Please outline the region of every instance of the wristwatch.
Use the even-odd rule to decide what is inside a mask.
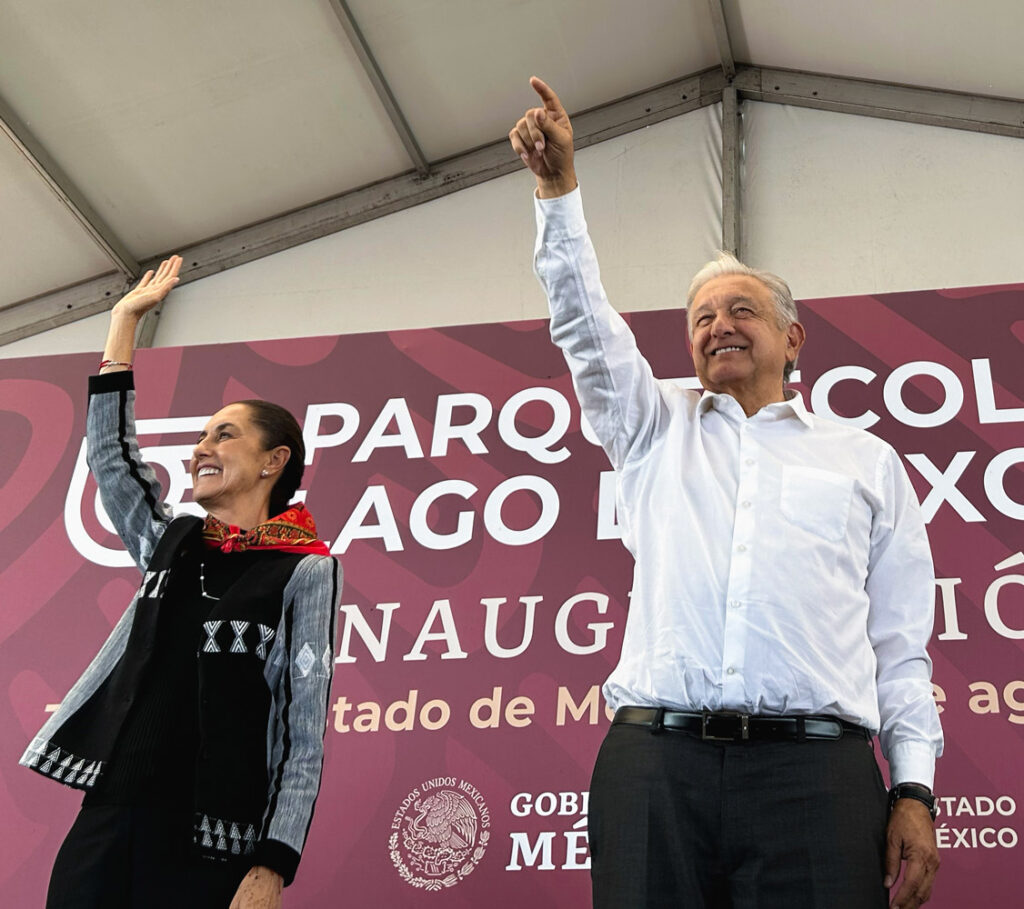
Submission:
[[[888,803],[890,813],[898,799],[905,798],[911,798],[921,802],[926,806],[933,821],[937,815],[936,798],[927,787],[913,783],[900,783],[889,790]]]

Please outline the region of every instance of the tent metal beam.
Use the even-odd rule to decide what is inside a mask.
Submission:
[[[184,248],[183,284],[504,175],[523,167],[504,138],[496,142],[433,164],[428,176],[412,171]],[[738,65],[733,85],[739,100],[786,104],[1020,138],[1024,138],[1024,101],[857,80],[829,75]],[[720,66],[573,116],[577,148],[585,147],[721,101],[727,81]],[[110,274],[0,309],[0,344],[8,343],[109,309],[125,289],[125,277]],[[135,273],[157,265],[160,255],[140,264]]]
[[[0,96],[0,130],[8,136],[19,152],[48,186],[54,194],[122,274],[126,277],[136,277],[139,273],[139,265],[125,245],[92,207],[82,193],[12,108]]]
[[[430,170],[430,165],[420,147],[354,16],[345,0],[329,0],[330,4],[341,24],[367,76],[419,174],[426,176]]]
[[[709,9],[723,73],[727,80],[732,80],[736,74],[736,67],[723,4],[723,0],[708,0]]]
[[[741,259],[741,157],[742,143],[739,104],[736,88],[731,84],[722,90],[722,249]]]
[[[1018,138],[1024,138],[1024,100],[1010,99],[855,79],[823,74],[741,65],[738,69],[735,83],[741,98],[810,108]]]

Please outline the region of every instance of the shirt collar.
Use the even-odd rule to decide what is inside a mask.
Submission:
[[[800,392],[793,388],[785,389],[785,400],[767,405],[760,410],[756,416],[762,419],[782,419],[791,414],[795,416],[808,428],[813,428],[812,416],[807,410]],[[705,391],[698,404],[698,412],[702,416],[713,408],[725,414],[742,414],[742,411],[735,399],[731,395],[714,393]]]

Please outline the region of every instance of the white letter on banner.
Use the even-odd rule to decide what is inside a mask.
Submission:
[[[997,409],[994,397],[994,390],[989,359],[971,359],[979,421],[983,424],[1018,422],[1024,422],[1024,407]]]
[[[354,539],[383,539],[387,551],[402,551],[404,548],[385,487],[380,485],[372,485],[367,487],[331,549],[331,553],[344,553]],[[373,509],[378,517],[378,524],[362,524]]]
[[[510,805],[510,811],[513,816],[522,817],[529,815],[531,806],[531,797],[530,793],[525,792],[516,794],[512,799]]]
[[[358,429],[360,419],[358,410],[352,404],[340,403],[311,404],[307,407],[303,431],[303,439],[306,452],[305,461],[306,466],[312,465],[316,449],[339,446],[350,440]],[[321,422],[325,416],[341,418],[341,427],[336,432],[323,435],[319,434]]]
[[[887,379],[883,388],[883,399],[891,414],[904,425],[921,428],[937,427],[951,421],[958,413],[963,403],[964,395],[963,387],[955,373],[946,366],[928,361],[913,361],[902,365],[893,371]],[[902,386],[911,378],[919,375],[930,376],[938,380],[943,387],[946,398],[935,412],[924,414],[912,411],[906,406],[902,398]]]
[[[599,478],[596,540],[622,539],[623,535],[622,527],[617,521],[616,509],[617,495],[617,479],[615,471],[601,471]]]
[[[509,864],[505,867],[505,871],[518,871],[525,867],[535,867],[539,870],[554,870],[555,866],[552,861],[552,842],[555,835],[553,831],[544,831],[539,834],[535,845],[531,848],[529,840],[529,834],[525,832],[512,832],[510,836],[512,844],[512,850]],[[520,865],[520,856],[523,861]],[[538,857],[541,861],[537,864]]]
[[[369,651],[375,662],[383,662],[386,657],[393,611],[399,608],[400,603],[378,603],[375,608],[382,613],[381,633],[379,638],[374,635],[366,619],[356,605],[340,605],[339,610],[343,616],[343,625],[340,651],[335,663],[355,663],[357,659],[349,654],[353,628]]]
[[[448,646],[448,650],[441,654],[441,659],[464,659],[469,655],[461,648],[449,600],[442,599],[435,601],[410,652],[402,657],[404,661],[426,660],[427,656],[421,648],[429,641],[444,641]],[[433,633],[430,629],[434,623],[435,618],[440,618],[442,629]]]
[[[1017,629],[1011,628],[1004,622],[1000,613],[998,600],[1000,590],[1008,584],[1024,586],[1024,575],[1017,574],[997,578],[986,590],[984,601],[985,614],[989,624],[997,634],[1005,638],[1019,640],[1024,639],[1024,629]],[[1024,553],[1019,552],[994,566],[995,570],[998,571],[1024,564]]]
[[[65,501],[64,512],[65,527],[69,540],[80,555],[93,563],[107,567],[124,567],[133,565],[132,557],[125,549],[110,549],[95,542],[87,533],[82,517],[82,509],[84,505],[85,486],[89,471],[86,459],[87,442],[83,439],[75,465]],[[111,527],[109,519],[104,513],[101,523],[106,527]],[[98,516],[101,509],[97,496],[96,506]]]
[[[455,548],[469,541],[473,534],[474,514],[471,510],[461,511],[458,516],[456,530],[447,534],[438,534],[427,525],[427,514],[431,505],[444,495],[455,495],[467,500],[477,491],[477,487],[466,481],[460,480],[445,480],[434,484],[426,489],[416,498],[410,511],[409,528],[414,538],[423,546],[432,550],[447,550]]]
[[[984,522],[985,518],[971,502],[956,488],[956,484],[977,452],[963,451],[956,453],[945,471],[940,471],[925,454],[907,454],[906,458],[933,487],[921,504],[921,513],[926,524],[930,522],[943,502],[947,502],[965,522]]]
[[[568,628],[571,611],[577,604],[588,601],[595,604],[599,615],[604,615],[607,610],[609,599],[606,594],[585,592],[576,595],[565,601],[556,615],[555,630],[557,643],[568,653],[582,655],[598,652],[606,646],[608,630],[613,627],[614,622],[588,623],[586,627],[594,633],[594,643],[586,645],[578,645],[569,637]]]
[[[407,457],[411,459],[424,457],[405,398],[394,398],[388,400],[353,457],[353,463],[365,462],[376,448],[388,448],[403,447]],[[397,432],[389,435],[384,432],[393,419],[396,424]]]
[[[943,618],[944,630],[936,636],[938,640],[965,640],[969,637],[959,629],[958,616],[956,601],[955,586],[962,582],[962,578],[936,578],[934,582],[940,595]]]
[[[546,464],[560,463],[571,455],[565,446],[552,450],[548,448],[564,436],[570,421],[570,407],[564,396],[553,389],[541,386],[525,389],[510,397],[500,411],[498,423],[499,435],[509,447],[527,453],[537,461]],[[552,407],[552,425],[538,437],[523,436],[516,427],[515,418],[519,408],[533,401],[544,401]]]
[[[993,458],[986,469],[984,476],[984,487],[987,495],[992,505],[1005,515],[1016,520],[1024,520],[1024,504],[1011,499],[1006,492],[1003,480],[1008,469],[1016,464],[1024,463],[1024,448],[1014,448],[1000,453]]]
[[[512,477],[499,484],[488,497],[484,509],[484,522],[486,528],[495,541],[511,546],[520,546],[532,543],[542,538],[554,525],[558,517],[560,504],[557,492],[550,482],[538,476],[527,475],[519,477]],[[513,530],[504,523],[501,512],[506,499],[516,491],[533,491],[540,499],[541,506],[539,517],[533,526],[522,530]]]
[[[870,427],[879,421],[878,415],[869,409],[857,417],[847,417],[839,415],[832,409],[829,398],[832,388],[842,380],[855,380],[867,385],[876,378],[876,374],[867,368],[854,365],[834,367],[822,374],[814,384],[810,395],[811,410],[815,413],[843,424],[860,428]]]
[[[466,444],[468,450],[474,454],[486,454],[488,450],[478,435],[488,424],[493,414],[493,406],[486,396],[474,392],[438,396],[430,455],[432,458],[445,456],[448,451],[448,443],[459,438]],[[473,409],[473,416],[468,423],[452,425],[453,410],[457,407],[468,407]]]
[[[564,870],[587,870],[592,866],[588,846],[588,831],[574,831],[563,831],[566,839],[566,862],[560,867]]]
[[[507,602],[507,598],[482,598],[481,602],[486,608],[484,636],[485,646],[488,652],[497,658],[513,658],[523,653],[531,643],[534,630],[536,605],[544,598],[540,596],[522,596],[519,601],[525,606],[524,629],[521,643],[511,648],[502,647],[497,641],[497,630],[500,607]]]

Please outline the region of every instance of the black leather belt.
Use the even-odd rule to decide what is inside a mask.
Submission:
[[[775,716],[753,715],[730,712],[684,712],[659,708],[625,706],[618,709],[612,723],[647,727],[653,732],[659,732],[663,729],[682,732],[705,740],[722,741],[767,741],[838,740],[846,734],[855,734],[870,740],[870,734],[866,728],[834,717],[818,716]]]

